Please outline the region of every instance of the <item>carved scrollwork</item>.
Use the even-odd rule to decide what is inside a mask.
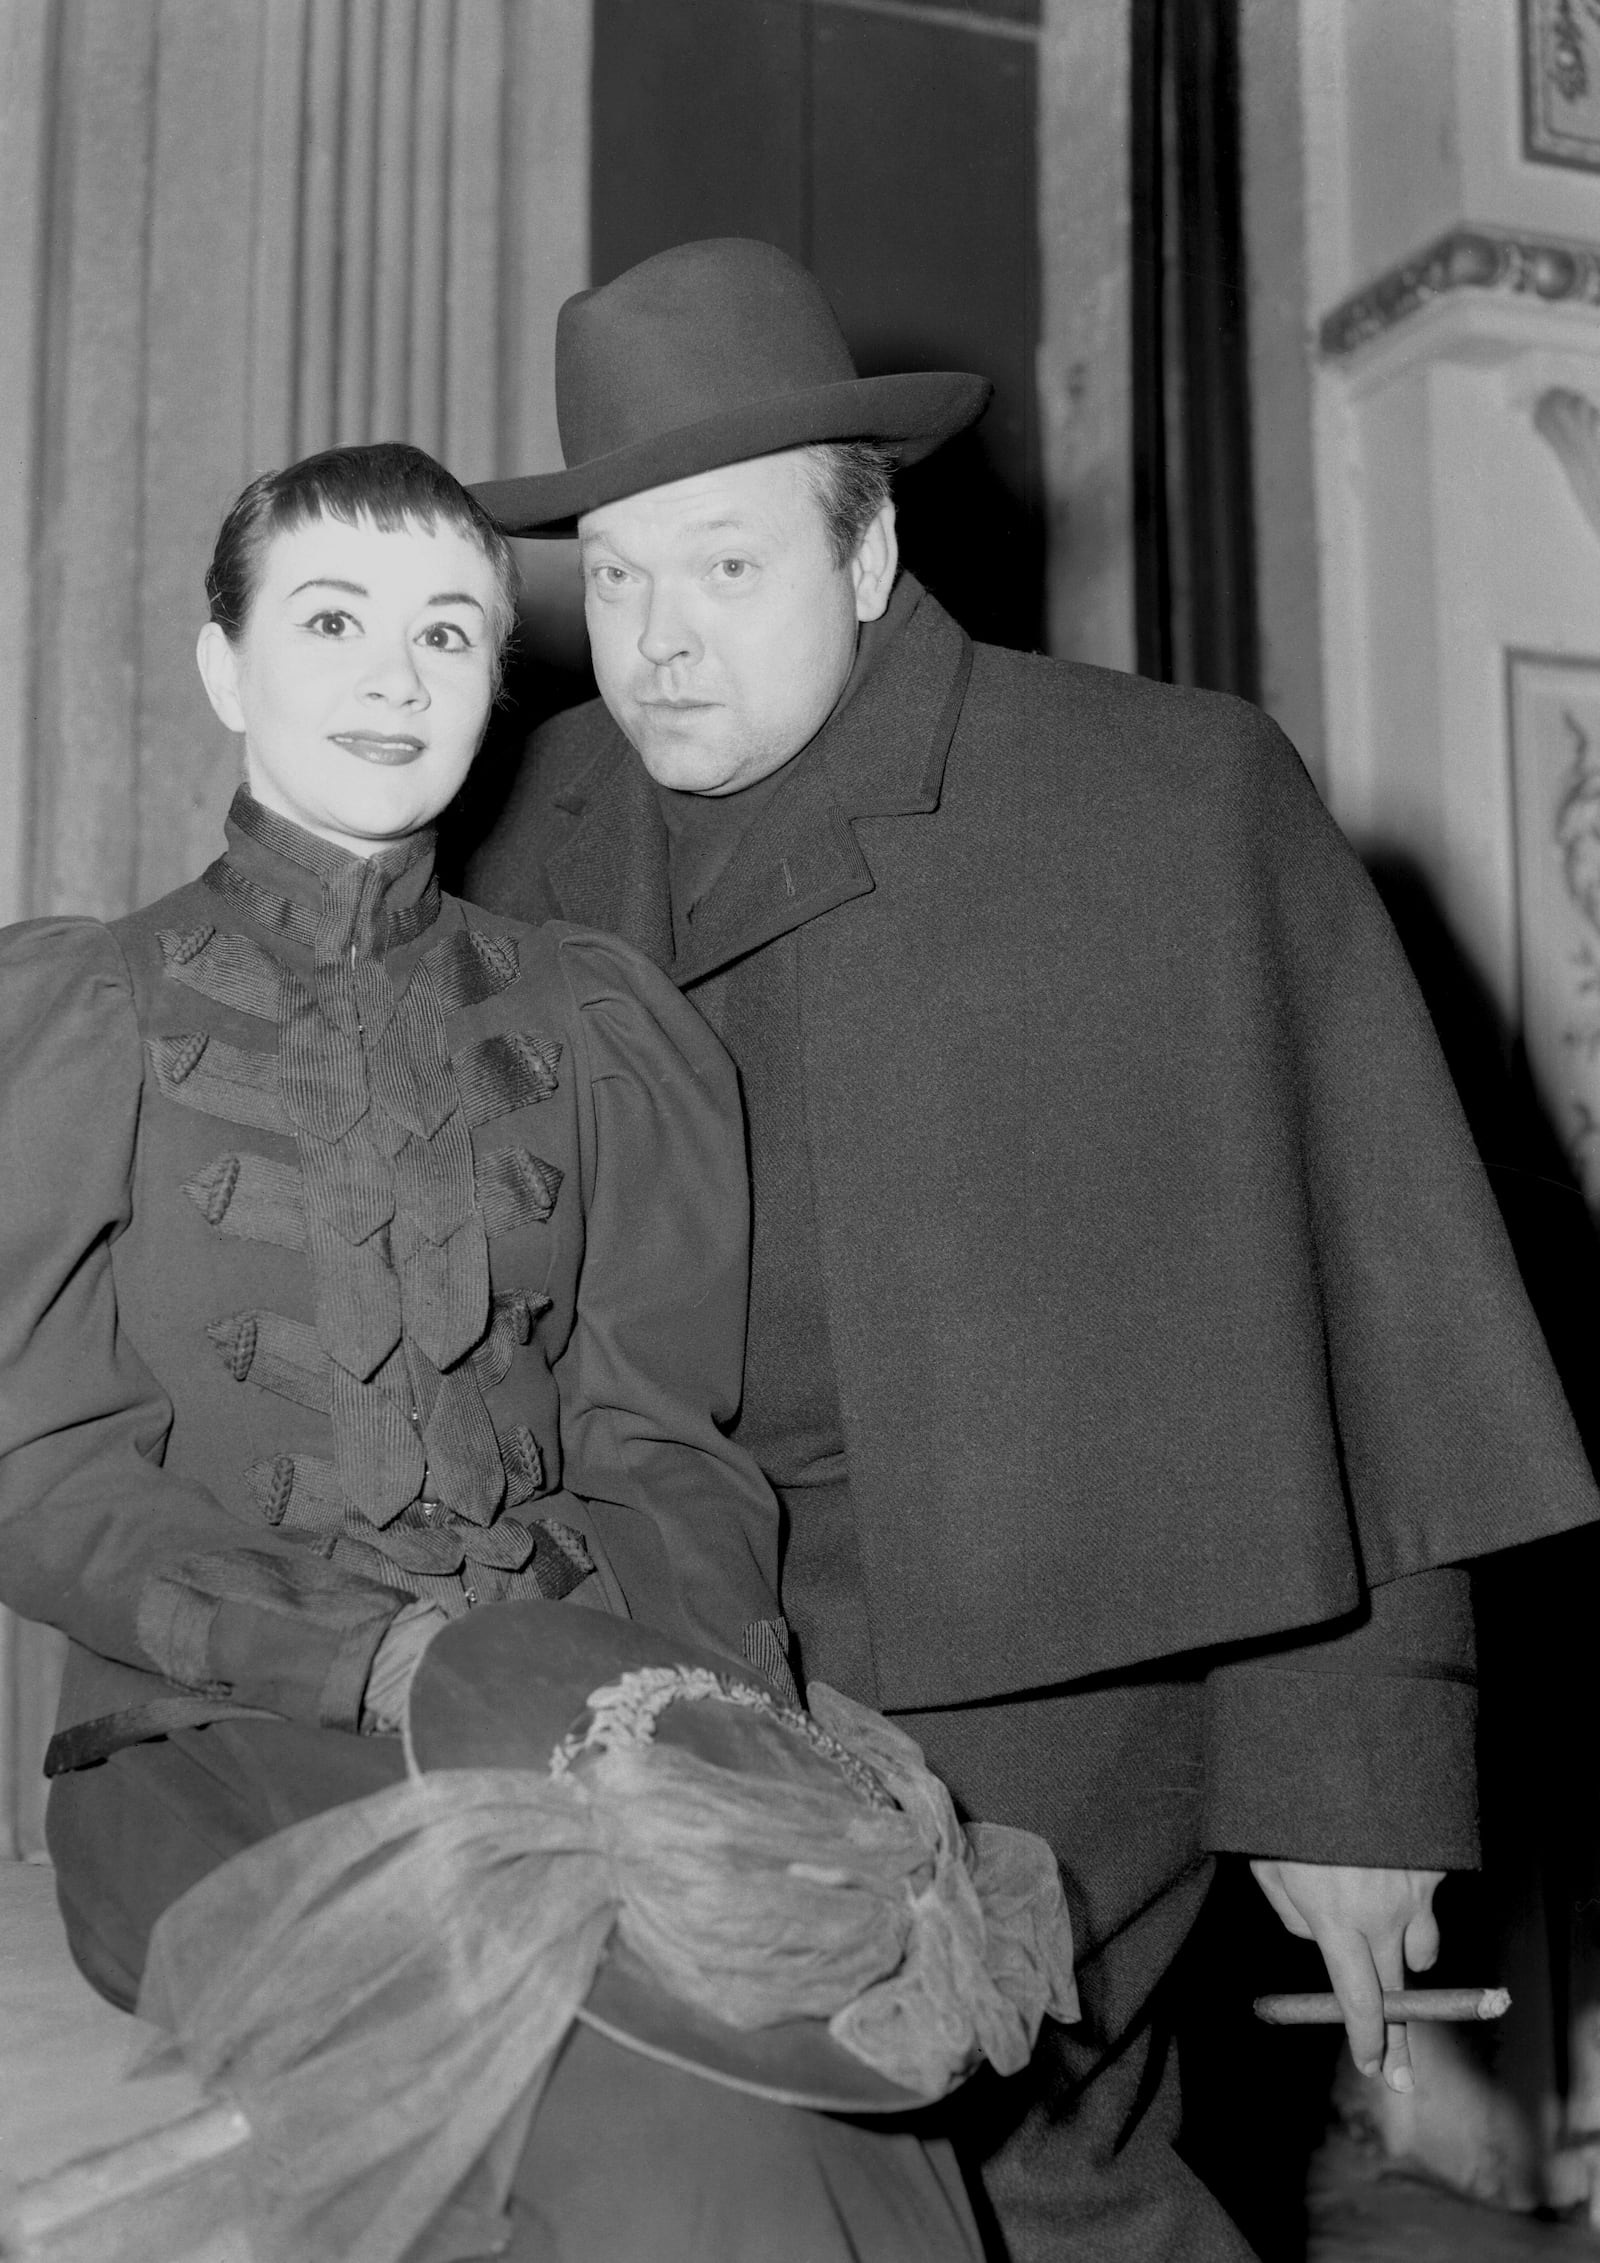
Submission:
[[[1584,394],[1565,387],[1552,387],[1540,394],[1533,411],[1533,427],[1550,446],[1561,465],[1574,496],[1593,530],[1600,536],[1600,408]]]
[[[1600,0],[1522,0],[1523,156],[1531,162],[1600,171]]]
[[[1565,303],[1600,310],[1600,246],[1572,240],[1539,238],[1482,227],[1456,228],[1340,303],[1321,323],[1318,342],[1328,357],[1347,356],[1438,299],[1461,290],[1529,296],[1548,303]]]

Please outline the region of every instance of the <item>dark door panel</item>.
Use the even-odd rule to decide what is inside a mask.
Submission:
[[[807,0],[594,0],[591,168],[591,280],[603,283],[640,260],[679,242],[730,233],[765,238],[804,260],[807,247],[807,102],[809,31]]]
[[[1030,646],[1038,641],[1043,573],[1035,380],[1037,325],[1035,50],[1031,40],[995,37],[937,17],[923,22],[817,1],[813,14],[811,263],[828,291],[864,372],[941,367],[978,369],[995,381],[995,399],[977,432],[902,485],[902,538],[909,560],[977,636]]]

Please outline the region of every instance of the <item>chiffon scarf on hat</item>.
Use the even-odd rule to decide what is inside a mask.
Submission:
[[[614,1933],[670,1991],[739,2029],[810,2016],[879,2073],[930,2099],[983,2058],[1007,2074],[1025,2065],[1043,2016],[1076,2017],[1070,1930],[1053,1855],[1033,1834],[986,1824],[964,1828],[914,1743],[876,1714],[813,1684],[815,1717],[844,1750],[836,1784],[764,1779],[652,1740],[654,1719],[672,1698],[712,1696],[748,1704],[753,1694],[693,1669],[648,1668],[593,1696],[595,1718],[637,1719],[637,1734],[614,1730],[566,1772],[445,1769],[310,1819],[237,1856],[175,1903],[155,1928],[139,2011],[171,2034],[154,2063],[181,2058],[211,2094],[237,2102],[251,2122],[250,2231],[259,2263],[336,2254],[350,2263],[443,2263],[491,2251],[504,2234],[505,2197],[546,2075]],[[880,1792],[863,1798],[863,1764]]]

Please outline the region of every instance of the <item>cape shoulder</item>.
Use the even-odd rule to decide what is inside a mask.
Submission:
[[[1006,876],[1037,918],[1056,922],[1068,904],[1093,921],[1169,927],[1175,938],[1204,934],[1216,950],[1238,935],[1244,905],[1290,918],[1321,913],[1342,921],[1377,909],[1371,886],[1286,736],[1259,708],[1233,696],[1169,686],[1109,670],[980,647],[946,767],[936,836],[942,857],[997,882]]]
[[[1171,786],[1186,769],[1200,782],[1220,780],[1232,773],[1268,792],[1314,788],[1295,749],[1276,723],[1255,704],[1231,694],[1174,685],[1115,670],[979,644],[958,734],[1009,721],[1032,741],[1038,733],[1098,764],[1110,757],[1135,791],[1155,779]]]

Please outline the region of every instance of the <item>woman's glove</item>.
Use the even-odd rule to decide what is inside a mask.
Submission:
[[[377,1648],[363,1697],[359,1725],[363,1734],[398,1731],[403,1718],[407,1691],[420,1659],[436,1633],[448,1622],[448,1615],[435,1604],[414,1600],[394,1617]]]

